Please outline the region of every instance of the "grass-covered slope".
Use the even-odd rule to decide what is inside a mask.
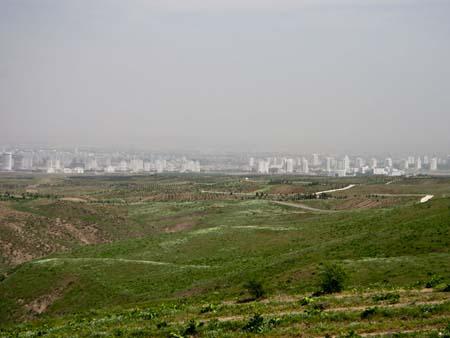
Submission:
[[[195,307],[205,303],[214,303],[243,298],[243,283],[255,277],[264,284],[269,296],[303,294],[316,289],[317,279],[316,273],[324,262],[339,262],[349,274],[347,289],[402,287],[421,285],[435,273],[450,282],[450,198],[437,198],[425,204],[416,204],[386,209],[347,211],[329,214],[302,213],[285,206],[275,205],[268,201],[157,202],[132,206],[130,212],[135,221],[144,223],[156,215],[164,221],[176,215],[189,218],[174,231],[168,230],[147,237],[78,248],[70,252],[57,254],[19,266],[0,283],[0,320],[4,323],[39,317],[49,317],[84,312],[94,309],[118,309],[144,305],[158,308],[164,303],[173,304],[184,298],[183,304]],[[440,310],[448,317],[448,307]]]

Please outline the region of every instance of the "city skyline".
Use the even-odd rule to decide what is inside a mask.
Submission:
[[[3,146],[0,150],[0,172],[43,172],[49,174],[99,174],[108,175],[112,174],[157,173],[173,172],[184,173],[221,173],[226,172],[240,174],[297,174],[319,176],[362,176],[373,175],[396,176],[413,176],[422,174],[437,175],[450,175],[450,154],[438,154],[434,153],[418,154],[410,153],[399,156],[388,155],[384,156],[369,154],[365,155],[310,153],[285,154],[279,153],[183,153],[115,150],[76,147],[67,149],[52,147],[23,147],[19,146],[9,147]]]

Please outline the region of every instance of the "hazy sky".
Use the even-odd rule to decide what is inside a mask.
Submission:
[[[0,143],[48,143],[66,145],[136,145],[153,149],[178,148],[251,150],[330,151],[450,151],[450,1],[422,0],[144,0],[0,0]]]

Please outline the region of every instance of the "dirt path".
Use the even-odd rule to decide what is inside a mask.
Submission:
[[[299,203],[295,203],[278,201],[272,201],[272,203],[291,207],[298,208],[310,211],[325,213],[334,213],[339,211],[334,210],[330,210],[320,209],[308,206],[304,204]]]
[[[318,195],[326,193],[330,193],[338,191],[344,191],[352,188],[355,187],[355,184],[351,184],[343,188],[327,190],[325,191],[316,192],[315,195]]]
[[[55,262],[84,262],[88,263],[91,262],[114,263],[128,263],[143,264],[161,266],[170,266],[182,268],[209,268],[212,266],[202,265],[184,265],[167,262],[154,261],[148,260],[138,260],[118,258],[50,258],[37,260],[30,262],[33,264],[43,264]]]
[[[433,301],[411,302],[407,302],[392,304],[368,305],[361,306],[347,307],[341,307],[329,308],[322,311],[325,312],[351,312],[362,311],[370,307],[376,307],[380,309],[393,308],[400,308],[410,306],[432,305],[436,305],[443,304],[449,301],[447,298],[443,300]],[[273,317],[280,317],[294,315],[299,315],[305,313],[304,309],[296,311],[283,311],[275,312],[261,313],[262,316]],[[221,322],[234,321],[241,321],[247,319],[249,315],[237,315],[233,316],[225,316],[205,319],[204,321],[217,320]]]

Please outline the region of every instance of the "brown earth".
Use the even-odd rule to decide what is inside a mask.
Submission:
[[[57,300],[63,296],[64,292],[66,292],[69,287],[76,281],[72,278],[68,278],[63,280],[61,284],[57,287],[53,289],[50,293],[40,296],[24,306],[28,310],[32,316],[44,313],[48,308],[50,306]]]
[[[94,224],[87,224],[80,221],[72,222],[65,220],[51,218],[12,209],[7,203],[0,203],[0,262],[8,266],[14,266],[33,259],[47,255],[53,252],[65,250],[77,244],[91,244],[105,242],[109,239]]]

